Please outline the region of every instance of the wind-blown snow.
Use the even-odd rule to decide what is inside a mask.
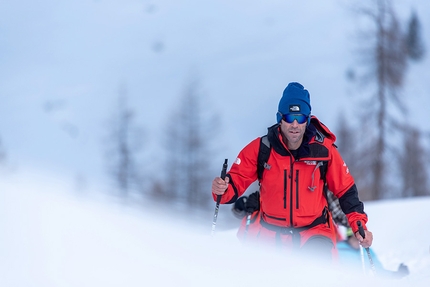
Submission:
[[[72,195],[58,182],[45,177],[42,184],[40,179],[16,174],[0,180],[0,286],[9,286],[176,286],[278,286],[282,284],[293,286],[429,286],[430,280],[430,232],[428,228],[430,197],[366,203],[365,208],[370,218],[368,226],[374,234],[374,249],[386,268],[394,271],[401,262],[407,264],[412,274],[400,280],[383,280],[367,275],[363,275],[362,270],[344,270],[339,267],[328,266],[317,261],[307,261],[302,258],[287,258],[270,250],[257,250],[240,244],[236,238],[236,230],[223,230],[220,219],[213,237],[211,237],[212,217],[207,217],[207,229],[188,224],[177,216],[161,216],[156,208],[126,206],[112,201]],[[224,209],[219,215],[218,219],[226,215]]]

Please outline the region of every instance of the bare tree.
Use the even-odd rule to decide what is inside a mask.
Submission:
[[[105,142],[106,148],[106,164],[108,172],[119,191],[119,195],[125,199],[128,195],[133,188],[138,189],[141,180],[137,163],[138,161],[138,154],[142,147],[143,130],[134,123],[134,112],[127,104],[127,92],[125,86],[120,86],[118,101],[115,112],[108,122],[108,136]]]
[[[372,151],[372,157],[367,164],[372,178],[370,189],[374,199],[379,199],[389,196],[390,189],[386,183],[387,172],[385,159],[390,149],[386,140],[392,126],[396,126],[395,119],[389,113],[391,104],[404,113],[407,109],[399,97],[399,93],[402,87],[407,65],[406,58],[407,54],[403,35],[396,15],[389,0],[372,0],[372,5],[369,7],[361,7],[356,10],[359,15],[363,15],[374,24],[374,28],[364,32],[360,41],[360,45],[362,45],[362,51],[358,54],[360,62],[365,68],[362,78],[361,87],[366,86],[374,86],[373,94],[365,103],[365,107],[362,117],[373,120],[376,129],[371,133],[366,134],[366,137],[374,138],[364,150]]]
[[[348,167],[351,174],[354,178],[360,194],[360,198],[364,200],[372,200],[372,195],[370,191],[370,184],[368,168],[367,164],[373,153],[363,152],[361,144],[363,144],[363,139],[361,135],[366,133],[365,129],[366,125],[356,128],[347,119],[344,114],[340,114],[339,116],[336,134],[336,144],[341,155]]]
[[[430,189],[428,185],[427,174],[426,150],[424,148],[421,143],[421,133],[416,129],[412,127],[407,127],[404,130],[403,154],[402,152],[399,157],[400,175],[403,183],[402,194],[403,197],[421,196],[430,195]]]
[[[188,83],[180,99],[180,103],[176,105],[173,112],[169,114],[167,126],[165,130],[165,148],[167,152],[167,160],[164,169],[166,172],[167,177],[161,189],[159,184],[155,190],[157,195],[167,201],[173,203],[180,207],[202,209],[207,207],[212,201],[209,190],[211,180],[214,174],[213,168],[211,166],[211,158],[213,158],[213,152],[210,143],[214,129],[218,125],[218,121],[211,111],[209,106],[203,107],[203,102],[204,96],[201,92],[198,80],[194,79]]]
[[[355,167],[357,163],[357,137],[355,132],[351,125],[348,122],[343,113],[342,112],[339,116],[337,129],[336,136],[336,144],[341,155],[351,171],[354,172],[358,171],[358,168]]]

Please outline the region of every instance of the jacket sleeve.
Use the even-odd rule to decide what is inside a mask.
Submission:
[[[337,149],[333,146],[331,149],[331,160],[329,161],[327,173],[327,179],[328,189],[330,190],[338,197],[341,208],[347,217],[349,225],[350,225],[354,233],[358,231],[357,220],[361,221],[364,229],[366,229],[367,217],[366,213],[364,211],[364,204],[359,200],[357,188],[353,178],[345,162],[344,162]]]
[[[357,221],[361,221],[364,229],[366,229],[367,217],[366,213],[364,211],[364,204],[359,200],[358,196],[358,192],[355,184],[349,189],[348,189],[346,193],[339,198],[339,201],[342,209],[346,215],[348,219],[349,224],[355,234],[358,230]]]
[[[258,153],[260,142],[260,137],[251,142],[241,150],[236,159],[232,165],[227,175],[230,180],[229,185],[226,191],[223,195],[220,203],[225,204],[230,204],[235,202],[237,198],[241,196],[251,184],[257,180],[257,163]],[[216,195],[212,194],[215,201],[216,199]]]

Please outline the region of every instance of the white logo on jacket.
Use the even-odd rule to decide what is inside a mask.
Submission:
[[[316,165],[317,163],[317,161],[304,161],[305,164],[310,165]]]
[[[240,165],[241,161],[241,159],[240,158],[236,158],[235,162],[234,163],[238,165]]]
[[[346,174],[349,174],[349,169],[345,162],[344,161],[343,165],[346,169]]]

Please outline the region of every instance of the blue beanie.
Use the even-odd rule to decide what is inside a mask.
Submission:
[[[309,93],[301,84],[296,82],[293,82],[288,84],[288,85],[283,92],[283,95],[280,101],[278,107],[277,120],[278,124],[282,119],[282,115],[290,113],[305,114],[303,115],[309,116],[311,112],[310,97]]]

